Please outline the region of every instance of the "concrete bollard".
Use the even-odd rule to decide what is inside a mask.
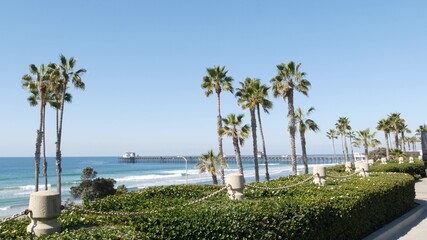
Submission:
[[[387,164],[387,159],[384,157],[382,157],[381,160],[381,164]]]
[[[323,186],[325,185],[326,181],[326,167],[322,166],[314,166],[313,169],[313,174],[314,176],[313,183]]]
[[[409,162],[410,164],[414,164],[414,158],[413,157],[409,157]]]
[[[365,162],[361,162],[359,165],[360,173],[359,171],[359,176],[365,177],[369,177],[369,164]]]
[[[354,165],[355,163],[355,172],[359,172],[360,170],[360,166],[362,162],[360,161],[355,161]]]
[[[345,172],[351,172],[352,170],[352,163],[350,162],[346,162],[345,165]]]
[[[55,233],[60,232],[61,228],[56,218],[60,215],[60,211],[61,205],[60,196],[58,192],[44,191],[39,192],[34,192],[30,194],[29,208],[30,212],[29,215],[31,222],[27,227],[27,232],[34,234],[38,236],[45,234],[51,234]]]
[[[230,199],[235,200],[242,200],[244,197],[243,191],[244,189],[245,181],[242,174],[237,173],[235,174],[229,174],[227,177],[227,184],[230,185],[230,188],[228,188],[228,194]]]
[[[404,162],[403,157],[399,157],[398,159],[398,163],[401,164],[405,163]]]

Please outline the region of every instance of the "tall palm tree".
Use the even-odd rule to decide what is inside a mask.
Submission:
[[[314,132],[320,131],[319,130],[317,123],[312,120],[307,118],[315,109],[312,107],[305,113],[300,109],[302,108],[297,108],[295,113],[296,121],[299,131],[301,140],[302,154],[303,163],[304,163],[305,174],[308,174],[308,162],[306,150],[306,141],[305,134],[306,130],[310,130]]]
[[[40,105],[40,111],[39,128],[37,131],[36,143],[35,160],[35,191],[37,192],[39,189],[39,182],[40,168],[41,154],[42,142],[43,144],[44,161],[43,164],[43,173],[45,181],[45,190],[47,190],[47,164],[45,146],[45,116],[46,104],[49,99],[49,92],[48,85],[47,81],[49,77],[49,72],[47,67],[43,64],[38,68],[33,64],[29,65],[30,70],[30,74],[25,74],[22,78],[22,86],[26,88],[31,94],[27,99],[32,107],[33,106]]]
[[[215,66],[212,68],[207,68],[207,75],[203,77],[203,82],[200,86],[205,90],[205,94],[208,98],[214,91],[217,95],[217,109],[218,113],[217,118],[218,140],[219,153],[221,160],[223,157],[223,149],[222,138],[218,131],[222,128],[221,105],[221,91],[228,91],[232,93],[233,89],[232,84],[233,78],[227,75],[228,71],[225,70],[225,66],[221,67],[222,66]],[[222,184],[225,185],[224,169],[221,168],[221,176]]]
[[[392,129],[394,130],[395,142],[395,148],[399,148],[399,141],[398,136],[399,132],[399,128],[401,124],[401,122],[400,113],[392,113],[388,115],[388,120]]]
[[[351,156],[353,162],[355,161],[354,157],[353,144],[353,139],[355,139],[356,135],[354,131],[348,131],[347,134],[347,136],[349,139],[350,144]]]
[[[243,170],[242,159],[241,161],[240,146],[244,145],[244,141],[249,135],[250,127],[246,124],[241,126],[244,115],[242,114],[236,116],[235,114],[229,114],[227,117],[222,119],[224,126],[220,128],[219,132],[220,136],[225,136],[232,137],[232,140],[235,152],[236,162],[240,174],[244,175]]]
[[[401,148],[404,153],[406,151],[405,146],[405,142],[406,144],[407,138],[405,137],[405,133],[407,133],[409,134],[413,132],[407,127],[409,126],[405,124],[405,120],[403,119],[402,118],[401,123],[399,127],[399,130],[401,134]]]
[[[263,147],[262,155],[264,159],[265,163],[266,181],[269,181],[270,179],[268,167],[268,161],[267,157],[265,140],[262,125],[260,110],[260,107],[262,107],[265,113],[269,113],[268,109],[269,111],[273,106],[272,102],[268,99],[268,93],[269,87],[268,87],[264,84],[260,84],[260,80],[256,81],[253,87],[255,94],[255,98],[257,113],[258,120],[260,131]]]
[[[220,171],[220,168],[217,167],[217,163],[218,164],[224,168],[228,166],[227,165],[224,161],[220,162],[220,157],[219,155],[215,156],[212,149],[205,154],[202,154],[202,155],[196,165],[199,169],[199,174],[203,173],[207,172],[207,173],[211,174],[212,180],[213,180],[213,184],[216,185],[218,184],[217,175]]]
[[[329,130],[326,134],[328,138],[332,140],[334,155],[335,157],[336,153],[334,142],[334,139],[337,139],[338,138],[338,134],[336,130],[334,129],[329,129]]]
[[[386,144],[386,159],[389,160],[389,153],[390,149],[389,142],[389,136],[391,128],[390,129],[390,124],[388,119],[381,119],[377,124],[376,130],[383,131],[384,133]]]
[[[427,131],[427,124],[422,124],[424,125],[420,125],[416,131],[416,135],[422,135],[420,134],[424,131]]]
[[[416,130],[416,134],[414,135],[419,136],[419,142],[421,142],[422,134],[423,131],[427,131],[427,124],[422,124],[424,125],[420,125]]]
[[[368,148],[371,147],[376,147],[376,146],[381,143],[376,139],[375,138],[376,132],[371,133],[369,127],[368,129],[357,131],[357,136],[354,140],[355,145],[359,147],[359,146],[363,146],[365,151],[365,155],[368,159]]]
[[[72,57],[68,59],[63,55],[61,53],[60,58],[60,65],[50,64],[50,67],[56,71],[57,78],[52,80],[52,85],[55,90],[56,96],[57,116],[56,133],[57,137],[56,146],[56,161],[57,183],[57,190],[61,195],[61,191],[62,155],[61,151],[62,135],[63,123],[64,109],[67,96],[67,91],[69,82],[71,82],[75,88],[85,90],[85,84],[82,80],[81,75],[86,72],[86,69],[81,69],[75,70],[76,59]]]
[[[295,90],[307,96],[308,96],[309,87],[311,86],[310,82],[306,79],[305,80],[306,73],[300,71],[301,63],[295,64],[292,60],[287,64],[283,64],[277,65],[277,75],[270,81],[272,84],[273,94],[275,97],[282,96],[285,102],[288,101],[288,116],[289,120],[288,129],[290,139],[291,155],[292,170],[295,175],[297,174],[297,168],[296,149],[295,140],[296,124],[294,108],[294,90]]]
[[[240,82],[241,87],[236,89],[236,97],[238,97],[238,104],[244,109],[249,109],[251,118],[251,126],[253,142],[254,169],[255,171],[255,181],[259,183],[259,172],[258,157],[257,134],[257,125],[255,113],[256,106],[255,95],[255,89],[252,87],[260,80],[256,79],[246,78],[244,82]]]
[[[348,162],[348,150],[346,137],[347,135],[347,131],[350,131],[351,129],[350,122],[348,117],[340,117],[335,125],[338,132],[341,136],[342,146],[343,152],[345,159],[346,162]]]

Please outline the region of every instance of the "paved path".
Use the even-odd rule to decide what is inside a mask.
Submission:
[[[427,178],[423,179],[419,180],[415,183],[415,188],[416,194],[415,201],[420,205],[381,229],[368,236],[365,240],[427,240]]]

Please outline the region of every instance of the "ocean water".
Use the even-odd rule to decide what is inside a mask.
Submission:
[[[168,161],[168,157],[163,160],[138,161],[134,163],[120,161],[118,157],[63,157],[62,164],[62,201],[71,200],[77,202],[80,200],[73,199],[70,193],[70,187],[78,185],[80,181],[80,177],[82,170],[86,167],[91,167],[98,173],[97,177],[112,178],[117,181],[115,186],[124,185],[131,191],[141,189],[152,186],[184,184],[212,184],[212,180],[210,174],[199,174],[194,162],[189,161],[186,169],[185,160],[180,161],[175,158],[174,161]],[[1,157],[0,162],[0,217],[6,217],[22,211],[28,207],[30,193],[34,191],[34,158],[30,157]],[[275,161],[269,163],[269,171],[272,179],[289,175],[291,172],[291,167],[289,161]],[[50,191],[57,191],[56,183],[55,158],[48,158],[48,187]],[[243,163],[245,177],[247,182],[254,181],[254,164],[248,161]],[[225,170],[225,174],[239,172],[234,161],[228,161],[229,168]],[[260,180],[264,182],[265,176],[265,166],[261,159],[259,168],[260,170]],[[311,160],[310,170],[313,164],[334,164],[329,160],[318,160]],[[39,190],[44,191],[44,180],[42,172],[39,179]],[[302,170],[304,166],[299,163],[298,168]]]

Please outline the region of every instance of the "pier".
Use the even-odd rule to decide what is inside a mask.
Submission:
[[[136,156],[132,158],[127,158],[119,157],[120,161],[125,162],[133,163],[142,162],[159,162],[166,163],[181,162],[183,161],[182,157],[172,156]],[[308,155],[308,163],[311,164],[334,163],[345,163],[345,158],[341,155]],[[268,155],[267,159],[269,163],[291,163],[291,155]],[[189,163],[197,163],[201,156],[182,156],[186,158]],[[241,155],[242,162],[253,162],[254,157],[250,155]],[[235,156],[234,155],[230,156],[225,156],[224,159],[225,162],[235,162]],[[302,163],[302,156],[298,155],[297,158],[297,163]],[[264,162],[264,158],[259,156],[258,155],[258,159],[261,164]],[[351,157],[348,159],[351,161]]]

